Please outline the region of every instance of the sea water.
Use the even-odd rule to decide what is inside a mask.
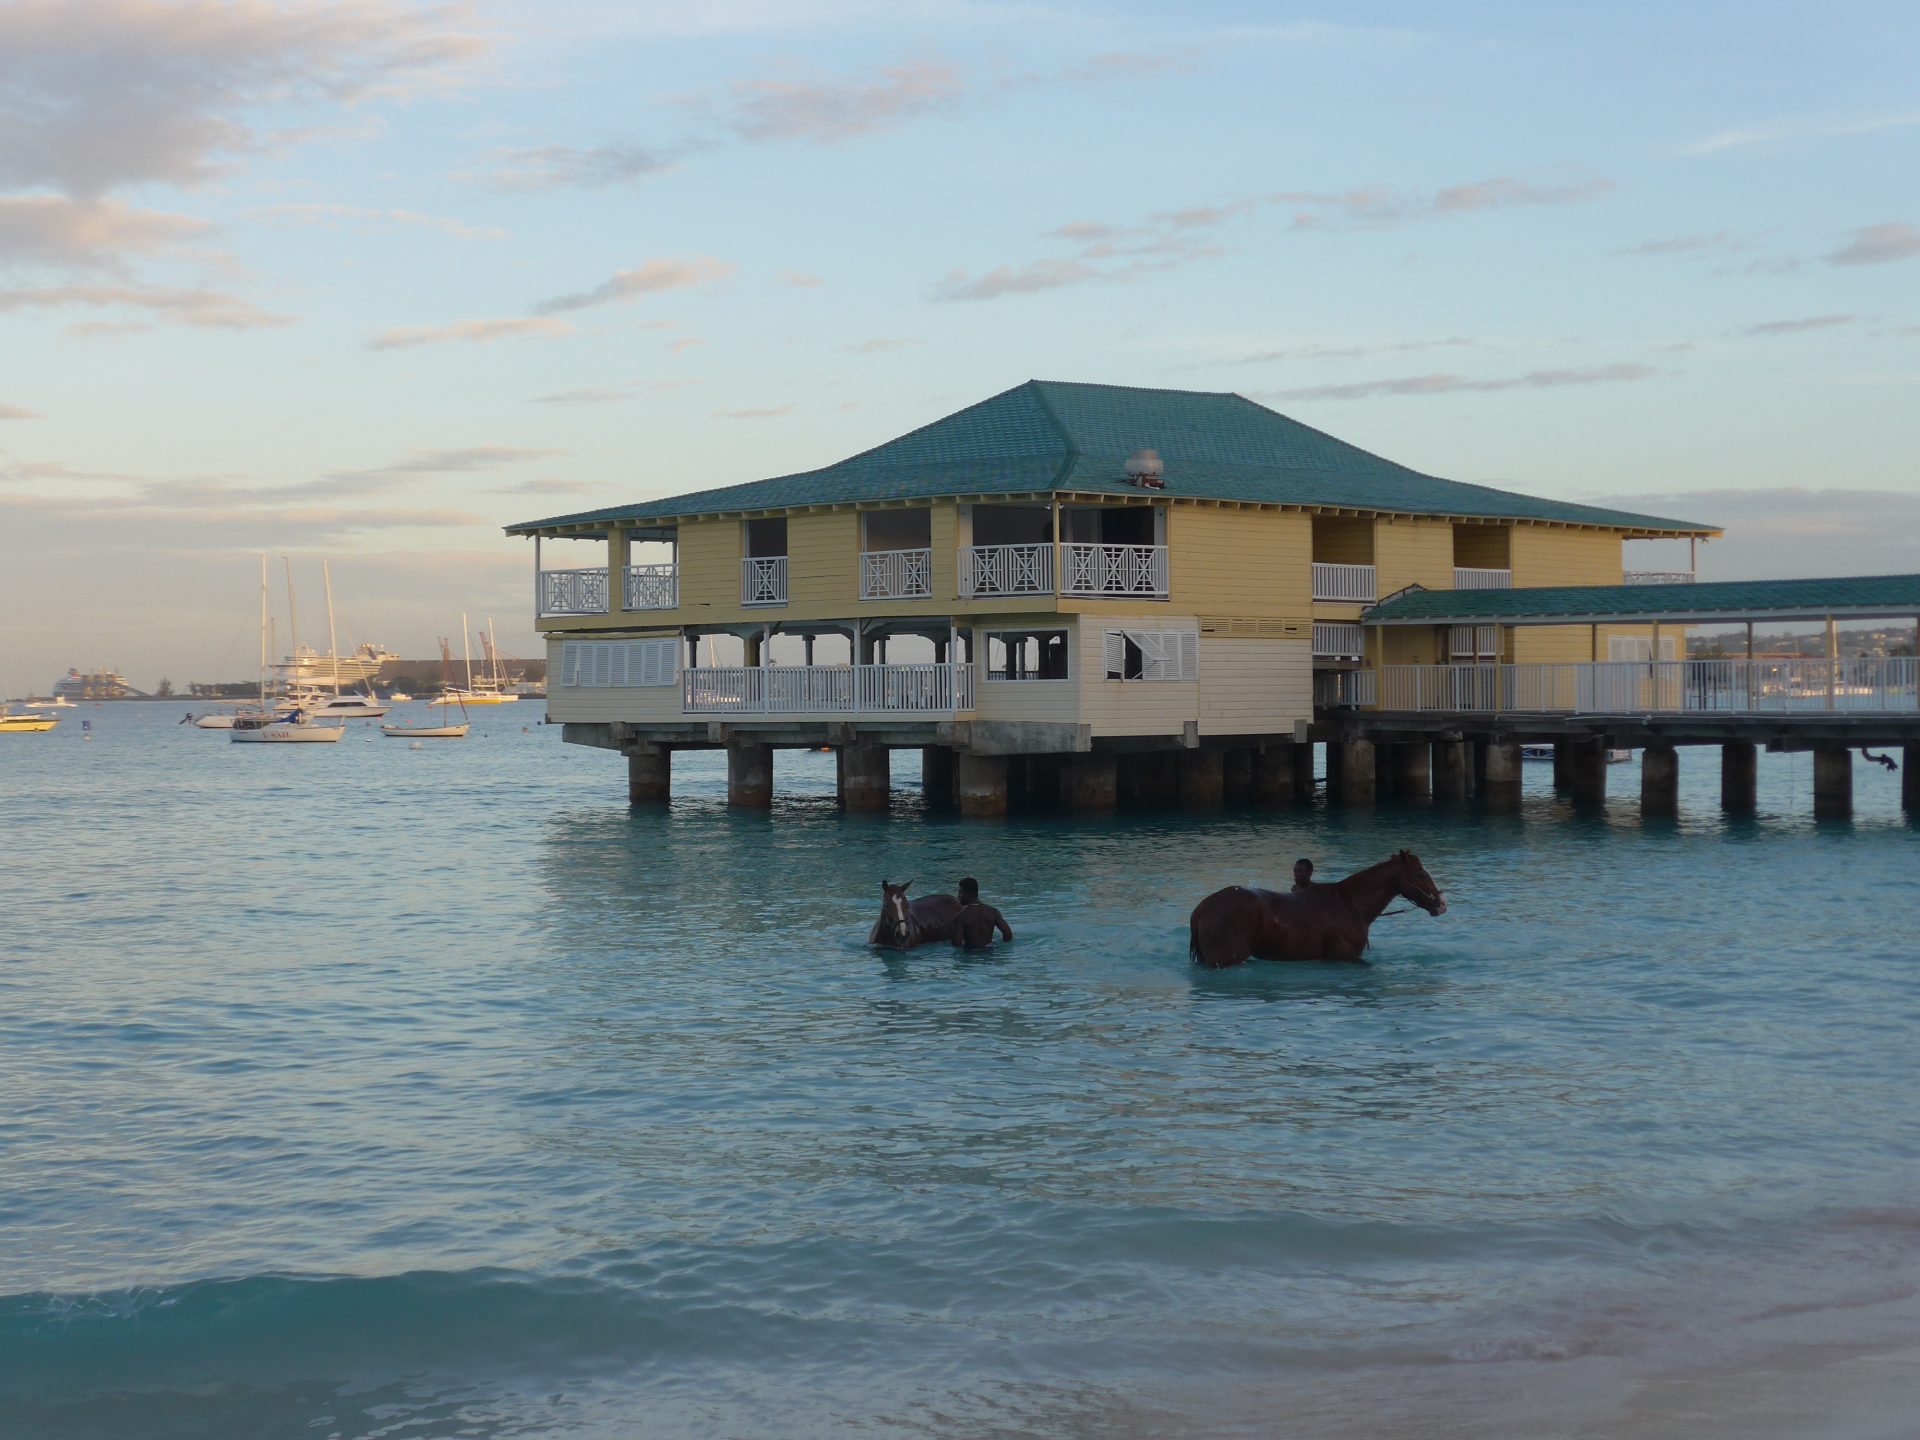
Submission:
[[[669,809],[628,809],[618,757],[567,746],[530,701],[476,713],[471,740],[409,744],[359,724],[335,747],[245,747],[178,723],[182,705],[89,706],[48,735],[0,737],[0,1436],[834,1435],[1907,1435],[1920,1375],[1918,836],[1898,812],[1896,778],[1860,764],[1852,822],[1812,823],[1808,758],[1764,757],[1757,818],[1722,818],[1713,750],[1684,751],[1680,819],[1642,822],[1629,766],[1604,817],[1573,816],[1535,764],[1518,817],[1414,806],[962,821],[924,811],[912,754],[897,755],[890,816],[837,814],[831,756],[781,752],[772,813],[730,813],[714,756],[680,756]],[[1331,877],[1412,847],[1449,895],[1449,913],[1384,917],[1367,966],[1257,964],[1213,974],[1188,964],[1185,917],[1198,897],[1229,882],[1283,883],[1297,855]],[[1019,936],[985,954],[867,949],[883,877],[937,893],[971,872]]]

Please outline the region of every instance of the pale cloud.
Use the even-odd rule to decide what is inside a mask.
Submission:
[[[585,481],[556,479],[531,479],[505,486],[491,488],[484,493],[504,495],[577,495],[591,492],[595,487]]]
[[[1723,230],[1707,233],[1696,233],[1651,240],[1636,245],[1617,248],[1613,253],[1620,255],[1652,256],[1657,255],[1724,255],[1748,248],[1748,244]]]
[[[848,353],[865,355],[893,352],[919,343],[916,339],[904,337],[877,337],[871,339],[845,344],[839,348]]]
[[[592,189],[631,184],[674,168],[675,155],[622,140],[588,148],[559,145],[496,148],[486,156],[487,169],[465,178],[476,178],[498,190],[512,192],[539,192],[570,188]]]
[[[1613,182],[1597,177],[1577,177],[1561,183],[1542,183],[1499,175],[1485,180],[1456,184],[1426,193],[1397,191],[1386,187],[1368,186],[1335,192],[1279,191],[1266,197],[1274,204],[1293,208],[1292,224],[1295,229],[1379,229],[1485,211],[1525,207],[1556,206],[1589,202],[1612,191]]]
[[[1891,222],[1866,226],[1856,230],[1850,242],[1827,257],[1830,264],[1847,265],[1886,263],[1920,257],[1920,228],[1910,224]]]
[[[430,229],[458,239],[506,240],[509,232],[498,227],[473,225],[458,219],[398,208],[373,208],[337,203],[279,203],[257,212],[268,220],[284,224],[339,229],[351,225],[382,230],[401,228]]]
[[[715,418],[735,420],[751,420],[777,418],[791,413],[795,408],[792,403],[773,407],[753,407],[734,409],[724,409],[713,412]]]
[[[954,107],[969,89],[958,68],[939,61],[923,60],[884,66],[867,78],[844,77],[816,82],[767,79],[736,82],[723,112],[723,125],[738,137],[751,141],[797,140],[828,145],[897,126],[909,120]]]
[[[348,481],[386,480],[396,477],[418,477],[490,471],[554,457],[565,452],[555,449],[488,444],[484,445],[434,449],[415,449],[389,464],[371,469],[334,472],[321,481],[308,483],[308,488]]]
[[[0,261],[70,270],[120,271],[124,257],[172,252],[211,229],[205,222],[180,214],[141,209],[108,199],[78,201],[50,193],[0,196]]]
[[[1848,326],[1854,323],[1859,317],[1851,314],[1830,314],[1757,323],[1746,327],[1739,332],[1742,336],[1757,337],[1773,337]]]
[[[824,284],[823,278],[819,276],[786,269],[777,272],[777,279],[783,284],[798,288],[816,288]]]
[[[1454,336],[1434,339],[1388,342],[1334,343],[1307,343],[1270,349],[1241,356],[1233,363],[1250,364],[1283,361],[1338,361],[1368,358],[1382,355],[1414,353],[1436,349],[1471,348],[1480,343],[1468,337]]]
[[[1049,259],[1018,266],[999,266],[976,277],[956,269],[934,288],[933,298],[950,301],[992,299],[1052,290],[1107,278],[1103,272],[1079,260]]]
[[[1708,154],[1751,145],[1811,139],[1842,138],[1920,125],[1920,111],[1904,111],[1871,116],[1801,117],[1725,130],[1683,146],[1683,154]]]
[[[209,0],[20,0],[0,8],[0,186],[48,186],[84,199],[120,186],[151,182],[202,184],[258,141],[241,114],[255,108],[312,102],[339,104],[424,81],[478,55],[484,47],[463,6],[408,7],[388,0],[300,0],[287,4]]]
[[[14,421],[44,418],[41,413],[27,408],[0,402],[0,421]]]
[[[735,267],[730,263],[708,256],[650,260],[635,268],[617,271],[612,278],[586,291],[552,297],[534,307],[538,314],[549,315],[638,298],[642,296],[715,283],[733,273]]]
[[[1071,254],[1014,265],[1000,265],[977,276],[956,268],[932,288],[931,297],[941,301],[986,300],[1053,290],[1089,283],[1123,283],[1226,253],[1226,248],[1210,239],[1213,232],[1256,209],[1256,202],[1244,200],[1158,212],[1139,223],[1123,224],[1091,220],[1070,221],[1045,232],[1042,238],[1068,244]]]
[[[1425,396],[1453,393],[1484,393],[1520,389],[1541,389],[1634,382],[1649,379],[1660,372],[1643,364],[1621,363],[1595,367],[1534,370],[1515,377],[1477,378],[1451,373],[1441,373],[1376,379],[1340,384],[1331,384],[1270,392],[1273,398],[1283,400],[1353,400],[1387,396]]]
[[[366,343],[370,350],[387,350],[445,343],[487,343],[501,339],[531,335],[558,335],[572,333],[573,327],[566,321],[541,317],[467,318],[438,326],[399,327],[382,332]]]
[[[290,324],[289,317],[269,313],[238,297],[202,289],[130,284],[58,286],[0,291],[0,313],[36,309],[82,306],[139,310],[159,319],[200,328],[245,330]]]
[[[1582,496],[1583,501],[1641,513],[1738,516],[1725,536],[1702,549],[1703,578],[1725,579],[1920,572],[1920,493],[1882,489],[1781,487],[1686,490]]]
[[[84,339],[107,338],[149,332],[155,327],[145,322],[129,321],[88,320],[69,324],[63,333],[71,338]]]
[[[570,405],[586,405],[616,403],[636,399],[645,394],[684,387],[698,383],[687,378],[646,382],[635,381],[613,386],[589,387],[552,393],[531,398],[527,403]]]

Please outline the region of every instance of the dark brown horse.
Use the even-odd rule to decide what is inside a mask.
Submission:
[[[868,944],[887,945],[903,951],[926,943],[951,940],[954,922],[962,909],[956,896],[942,894],[909,900],[906,893],[913,880],[897,885],[882,880],[883,906],[881,916],[869,933]]]
[[[1436,916],[1446,913],[1447,903],[1416,855],[1404,849],[1387,860],[1333,883],[1315,883],[1309,889],[1285,895],[1258,888],[1234,886],[1215,892],[1198,903],[1190,918],[1190,957],[1196,963],[1213,969],[1237,965],[1248,959],[1360,961],[1368,945],[1370,925],[1398,897]]]

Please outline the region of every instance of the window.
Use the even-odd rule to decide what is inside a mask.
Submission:
[[[1105,676],[1108,680],[1195,681],[1198,677],[1198,635],[1197,631],[1139,630],[1106,631],[1104,644]]]
[[[677,683],[679,642],[673,638],[641,640],[568,641],[562,643],[559,682],[563,688],[629,688],[673,685]]]
[[[1449,648],[1452,659],[1457,663],[1468,663],[1476,661],[1498,661],[1500,657],[1500,635],[1498,626],[1452,626],[1449,631]]]
[[[1065,680],[1069,678],[1068,637],[1065,629],[1015,632],[986,632],[986,679],[992,681],[1042,681]]]
[[[1617,635],[1608,637],[1609,661],[1648,662],[1652,657],[1652,639],[1651,635],[1639,636],[1624,636]],[[1677,659],[1677,637],[1670,634],[1660,636],[1660,657],[1664,662]]]

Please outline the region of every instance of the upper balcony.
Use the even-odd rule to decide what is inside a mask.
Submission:
[[[1048,543],[965,546],[958,554],[959,589],[963,597],[1058,595],[1075,598],[1167,598],[1169,591],[1168,549],[1165,545],[1069,542],[1058,546],[1062,574],[1057,589],[1054,568],[1055,545]]]
[[[608,566],[538,571],[537,579],[537,609],[539,617],[584,616],[612,613]],[[622,608],[627,611],[649,611],[672,610],[678,605],[678,566],[670,563],[622,566]]]
[[[1376,598],[1376,570],[1372,564],[1359,564],[1315,562],[1311,565],[1313,600],[1355,603],[1372,603]]]
[[[1454,589],[1512,589],[1512,572],[1510,568],[1468,567],[1456,565],[1453,574]]]

